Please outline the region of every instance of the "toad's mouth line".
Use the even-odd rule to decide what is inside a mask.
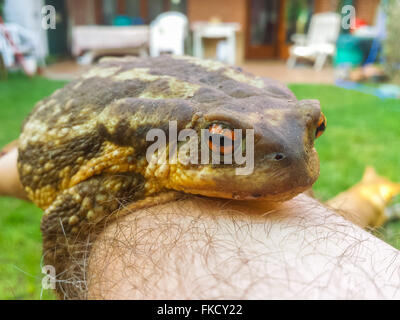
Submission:
[[[304,192],[310,189],[312,185],[305,185],[303,186],[293,187],[288,190],[280,192],[262,193],[261,192],[257,193],[243,191],[241,192],[228,192],[221,190],[204,189],[186,188],[182,188],[182,190],[175,189],[177,191],[184,192],[185,194],[189,194],[202,196],[210,198],[219,198],[232,200],[243,201],[251,200],[252,201],[283,202],[291,199],[299,194]]]

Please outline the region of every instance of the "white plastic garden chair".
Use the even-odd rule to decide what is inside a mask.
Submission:
[[[29,73],[35,74],[37,67],[37,58],[36,49],[38,39],[36,35],[31,31],[16,24],[7,23],[2,26],[7,30],[7,32],[18,51],[20,53],[24,56],[25,60],[25,67]],[[0,28],[0,54],[2,55],[4,63],[6,68],[10,68],[15,67],[16,63],[15,54],[15,49],[7,39],[3,31],[3,28]]]
[[[314,14],[311,20],[309,31],[307,35],[296,34],[291,38],[295,43],[289,50],[290,56],[287,62],[287,66],[290,68],[294,68],[298,58],[305,58],[314,61],[314,68],[317,70],[321,70],[325,64],[329,56],[334,56],[336,49],[336,42],[340,32],[341,19],[341,15],[333,12]]]
[[[184,55],[184,42],[188,32],[188,21],[186,16],[182,13],[170,11],[160,14],[150,25],[150,56],[154,57],[166,52],[176,55]]]

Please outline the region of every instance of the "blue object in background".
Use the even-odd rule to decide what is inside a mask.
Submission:
[[[386,84],[381,86],[377,88],[351,81],[343,80],[336,80],[335,84],[339,87],[364,93],[373,95],[381,99],[386,99],[390,98],[393,99],[400,98],[400,87],[396,85]]]
[[[362,64],[363,60],[363,53],[360,47],[360,43],[359,39],[349,34],[343,34],[339,36],[336,44],[337,48],[336,54],[334,58],[334,65],[336,66],[343,65],[358,66]]]
[[[143,25],[144,23],[144,22],[143,18],[139,17],[133,17],[131,20],[132,25]]]
[[[116,16],[115,16],[112,22],[113,25],[116,26],[127,26],[132,25],[132,18],[128,16],[118,15]]]
[[[381,6],[379,9],[376,27],[378,31],[377,37],[373,41],[369,55],[366,60],[365,64],[368,64],[377,62],[379,55],[379,54],[382,49],[382,42],[386,37],[386,30],[387,16]],[[388,1],[384,0],[385,5]]]
[[[139,17],[133,17],[121,15],[116,15],[118,16],[115,16],[112,22],[112,25],[117,26],[122,26],[139,25],[143,25],[144,23],[144,22],[143,18]]]
[[[349,34],[343,34],[339,36],[337,43],[337,51],[334,60],[334,66],[349,65],[354,67],[359,66],[365,64],[368,59],[371,59],[371,51],[374,50],[374,60],[379,53],[380,49],[380,44],[379,40],[374,42],[374,38],[359,37]]]

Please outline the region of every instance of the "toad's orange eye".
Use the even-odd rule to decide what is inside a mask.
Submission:
[[[234,146],[234,131],[228,128],[224,128],[221,124],[213,124],[208,128],[211,135],[209,139],[209,148],[214,152],[219,153],[223,155],[228,154],[233,152]],[[215,143],[216,140],[219,143]]]
[[[318,138],[323,134],[326,129],[327,125],[327,120],[324,114],[322,112],[319,120],[318,123],[318,125],[316,131],[316,138]]]

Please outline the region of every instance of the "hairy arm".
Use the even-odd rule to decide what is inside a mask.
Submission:
[[[334,298],[344,299],[361,298],[400,298],[400,264],[398,251],[305,195],[301,195],[288,202],[274,205],[262,203],[216,200],[193,197],[129,214],[110,224],[94,244],[88,267],[88,278],[89,298],[126,299],[208,299]]]
[[[0,154],[0,195],[17,197],[24,200],[28,200],[27,196],[20,181],[17,166],[18,151],[17,147],[14,147],[9,150],[3,154]]]

